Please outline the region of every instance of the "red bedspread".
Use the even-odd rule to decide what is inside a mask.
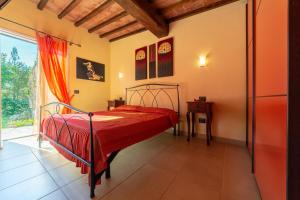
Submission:
[[[119,150],[136,143],[149,138],[160,133],[169,128],[173,127],[178,121],[176,112],[168,109],[158,108],[151,108],[136,106],[122,106],[112,111],[100,112],[95,112],[92,119],[94,139],[95,173],[99,173],[106,168],[106,162],[108,155],[114,151]],[[86,160],[89,160],[89,137],[90,129],[88,116],[83,114],[66,114],[62,117],[57,115],[52,118],[49,117],[43,120],[43,134],[48,134],[46,135],[55,141],[59,137],[59,143],[66,147],[73,152]],[[81,167],[81,173],[88,173],[89,168],[81,162],[68,154],[58,147],[53,144],[58,150],[62,154],[68,159],[75,162],[77,166]],[[56,135],[56,130],[61,130],[60,136]],[[64,125],[64,119],[67,121],[68,127]]]

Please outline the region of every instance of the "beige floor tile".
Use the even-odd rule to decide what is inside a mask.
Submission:
[[[152,138],[122,150],[112,163],[111,168],[111,179],[102,178],[102,183],[95,188],[96,199],[107,200],[133,200],[137,199],[150,200],[160,199],[175,200],[203,200],[258,200],[259,198],[256,186],[250,170],[250,160],[246,147],[239,147],[213,141],[210,147],[206,146],[205,140],[194,138],[190,143],[186,142],[186,137],[174,137],[169,132]],[[23,141],[19,138],[18,143],[6,142],[8,148],[0,151],[0,188],[1,200],[5,197],[14,199],[19,193],[24,193],[24,199],[39,198],[46,200],[84,200],[89,199],[90,190],[88,182],[88,176],[80,174],[80,169],[57,153],[55,149],[44,142],[43,149],[38,149],[36,141],[30,141],[37,138],[32,137]],[[33,184],[32,188],[28,189],[31,195],[25,194],[27,190],[20,189],[20,185],[26,188],[23,183]],[[43,189],[36,191],[39,187],[33,188],[36,183],[41,182]],[[27,164],[36,156],[42,164],[35,162]],[[52,177],[45,173],[45,167]],[[6,162],[6,160],[14,160],[15,162]],[[17,195],[11,194],[14,189]],[[37,180],[43,174],[44,178]],[[56,188],[58,184],[62,188]],[[58,183],[55,185],[53,179]],[[20,167],[22,163],[26,165]]]
[[[108,193],[124,181],[132,174],[138,170],[141,166],[131,162],[130,161],[125,155],[120,155],[118,158],[117,156],[115,160],[112,164],[111,169],[111,178],[106,180],[104,176],[102,176],[101,184],[96,186],[95,192],[96,196],[96,199],[99,199]],[[83,200],[88,199],[90,192],[87,175],[84,176],[84,177],[77,180],[63,187],[63,190],[69,199],[79,200]]]
[[[67,185],[62,188],[63,192],[64,192],[68,199],[75,200],[85,200],[90,199],[90,190],[89,188],[87,176],[85,176]],[[95,194],[97,197],[99,194],[96,189]]]
[[[49,171],[50,175],[54,178],[55,181],[60,187],[65,185],[83,176],[83,174],[81,174],[80,169],[75,166],[75,163],[71,163],[71,162],[61,166]]]
[[[197,150],[201,151],[202,152],[207,154],[216,156],[222,158],[224,156],[225,152],[226,144],[222,143],[217,143],[219,142],[212,141],[210,146],[208,146],[206,145],[206,141],[201,139],[195,139],[194,143],[197,143],[194,145],[197,145]]]
[[[226,149],[226,153],[224,166],[223,181],[223,185],[221,193],[222,200],[238,200],[242,199],[247,200],[258,200],[260,199],[256,184],[253,176],[250,172],[251,168],[251,161],[248,153],[246,148],[239,147],[230,145],[228,145]]]
[[[44,167],[48,170],[52,170],[53,169],[64,165],[68,163],[70,163],[70,161],[64,158],[62,155],[58,154],[55,154],[50,156],[44,157],[40,160],[40,161]]]
[[[176,179],[180,180],[184,180],[187,182],[199,185],[199,187],[200,187],[208,189],[215,189],[220,190],[222,186],[222,177],[223,169],[222,165],[224,161],[218,158],[210,155],[201,155],[201,154],[196,157],[190,157],[188,161],[185,164],[177,175]]]
[[[160,199],[160,198],[171,182],[175,175],[165,170],[159,169],[149,165],[146,165],[130,177],[110,193],[103,198],[103,200],[115,200],[120,199],[141,200],[139,199],[148,200],[146,199],[153,200]]]
[[[15,185],[4,190],[0,191],[0,199],[7,200],[33,200],[38,199],[52,192],[57,189],[56,185],[47,173],[43,174],[35,177],[28,180]]]
[[[46,148],[44,147],[40,149],[36,148],[31,148],[32,152],[38,159],[42,159],[50,156],[59,154],[56,150],[55,148]]]
[[[220,193],[218,190],[210,189],[204,189],[200,187],[196,184],[192,184],[184,182],[176,181],[177,182],[173,182],[161,199],[164,200],[219,200],[220,198]]]
[[[57,190],[53,192],[40,199],[41,200],[68,200],[66,196],[65,196],[61,190]]]
[[[183,143],[176,143],[172,145],[171,145],[167,148],[163,150],[159,153],[155,155],[153,159],[149,161],[149,164],[159,168],[174,172],[174,173],[179,171],[183,166],[184,164],[188,159],[189,155],[194,149],[192,146],[186,143],[182,144]]]
[[[8,187],[28,179],[39,175],[45,172],[45,170],[39,162],[35,162],[30,164],[14,169],[1,173],[0,174],[0,190],[1,190]]]
[[[120,155],[115,158],[115,159],[111,164],[111,179],[115,180],[116,179],[123,181],[121,180],[123,180],[132,174],[137,170],[143,166],[147,162],[140,162],[139,160],[135,159],[133,159],[133,156],[127,155]]]
[[[38,161],[34,155],[30,153],[28,154],[26,154],[18,156],[8,159],[7,159],[0,161],[0,173],[5,171],[19,167],[30,163]]]
[[[30,148],[27,146],[21,145],[13,142],[7,141],[5,143],[4,141],[3,149],[0,149],[0,160],[3,160],[15,157],[16,156],[27,154],[31,153]]]

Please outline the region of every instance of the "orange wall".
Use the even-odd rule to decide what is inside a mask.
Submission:
[[[110,51],[111,55],[110,59],[111,69],[111,98],[117,98],[125,95],[125,87],[131,86],[148,82],[179,83],[180,85],[182,120],[184,125],[182,130],[186,131],[185,121],[186,101],[191,100],[200,96],[207,96],[208,100],[215,102],[214,110],[213,134],[221,137],[245,141],[245,126],[246,122],[245,117],[246,80],[245,37],[245,5],[241,2],[237,2],[225,6],[172,23],[170,26],[170,33],[169,37],[174,37],[174,77],[150,79],[141,81],[135,81],[135,62],[134,55],[135,49],[157,42],[159,40],[149,32],[142,33],[111,43]],[[204,68],[200,68],[197,63],[198,56],[206,53],[208,61],[208,65]],[[205,133],[203,127],[197,127],[197,131],[201,133]],[[124,73],[124,78],[118,79],[118,72]]]
[[[102,110],[106,108],[107,100],[109,99],[110,85],[110,60],[109,41],[99,38],[97,34],[89,34],[86,29],[80,28],[76,28],[73,24],[66,20],[59,20],[55,14],[45,9],[42,11],[38,10],[35,4],[30,1],[24,0],[13,0],[2,10],[0,12],[0,16],[10,19],[37,29],[81,44],[81,48],[74,46],[69,46],[69,61],[70,65],[69,72],[69,84],[71,93],[75,89],[80,89],[80,94],[76,95],[72,101],[72,105],[86,111]],[[106,83],[100,82],[76,79],[76,56],[106,64],[105,65],[106,75]],[[34,31],[0,20],[0,28],[5,29],[30,37],[35,37]]]

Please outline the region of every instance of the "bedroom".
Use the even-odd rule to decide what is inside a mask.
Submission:
[[[298,5],[288,7],[288,0],[272,3],[266,0],[254,1],[258,10],[252,8],[252,2],[227,0],[211,1],[195,0],[113,1],[91,0],[87,1],[25,0],[0,1],[0,18],[1,35],[8,35],[32,42],[37,46],[39,72],[36,107],[43,106],[34,115],[32,136],[3,141],[3,148],[0,152],[0,199],[89,199],[95,189],[95,199],[297,199],[299,193],[294,186],[299,180],[297,156],[298,152],[297,121],[297,76],[297,58],[298,40],[289,43],[298,33],[291,14]],[[57,117],[49,118],[46,113],[48,107],[59,114],[80,112],[85,125],[78,121],[61,123],[64,141],[68,142],[67,134],[73,134],[76,126],[86,136],[73,139],[74,144],[50,144],[42,140],[40,149],[36,134],[50,131],[55,139]],[[209,106],[207,114],[186,115],[196,104]],[[97,173],[102,173],[101,184],[96,184],[97,174],[92,179],[91,170],[93,164]],[[45,105],[58,99],[72,106],[65,110],[62,104]],[[174,123],[155,117],[163,113],[174,118]],[[125,104],[139,106],[123,106],[107,111],[109,105]],[[95,148],[95,161],[91,162],[89,150]],[[144,106],[167,108],[171,110],[142,108]],[[195,122],[195,129],[188,126],[187,120]],[[186,140],[190,132],[195,132],[197,136]],[[171,48],[159,49],[162,43],[168,44]],[[110,134],[105,132],[106,127],[115,127]],[[102,137],[88,137],[93,131]],[[75,161],[81,168],[76,168],[71,160]],[[156,118],[151,121],[143,120],[152,117]],[[55,48],[51,54],[47,48]],[[172,57],[164,57],[164,51]],[[138,116],[142,113],[149,113],[143,117]],[[112,137],[113,133],[119,133],[117,137]],[[160,71],[161,66],[169,69]],[[98,152],[103,153],[100,161]],[[210,130],[210,116],[213,120]],[[43,135],[41,139],[50,140]],[[49,43],[58,44],[49,47]],[[171,62],[162,64],[166,60]]]

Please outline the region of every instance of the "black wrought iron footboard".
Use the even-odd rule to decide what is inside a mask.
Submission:
[[[41,149],[41,144],[44,137],[51,142],[58,146],[62,150],[67,153],[71,156],[81,161],[82,163],[90,168],[89,177],[90,175],[90,196],[92,199],[95,195],[94,191],[97,182],[105,171],[105,177],[110,179],[110,165],[114,158],[115,158],[119,151],[116,151],[110,154],[107,161],[107,168],[96,175],[95,171],[94,148],[93,126],[92,121],[93,113],[89,112],[85,112],[66,104],[58,102],[54,102],[41,106],[40,107],[39,138],[38,136],[39,146]],[[73,142],[73,138],[68,121],[75,118],[80,118],[81,120],[85,120],[89,128],[90,152],[90,160],[87,160],[76,154],[73,147],[74,147]],[[67,148],[65,145],[60,143],[59,140],[63,129],[67,129],[68,137],[69,135],[71,145],[71,149]],[[71,110],[72,114],[82,114],[87,116],[88,120],[80,115],[73,115],[66,119],[61,113],[64,108]],[[47,133],[49,131],[50,123],[53,123],[53,127],[55,128],[56,140],[48,136]],[[63,125],[60,127],[58,127],[54,118],[63,120]],[[42,124],[44,119],[49,119],[44,122],[49,124]],[[53,108],[51,111],[51,107]]]

